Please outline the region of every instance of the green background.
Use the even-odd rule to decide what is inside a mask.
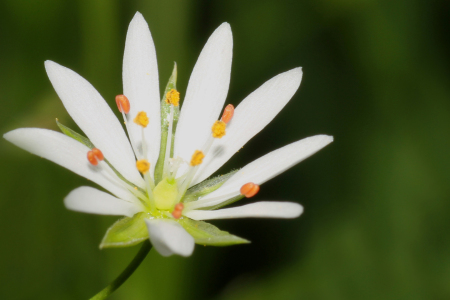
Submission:
[[[140,11],[148,21],[156,47],[161,85],[165,84],[175,60],[179,68],[179,88],[183,96],[192,69],[202,47],[215,28],[225,21],[231,23],[234,39],[234,54],[228,103],[238,104],[248,94],[274,75],[298,66],[305,70],[302,85],[291,101],[267,128],[253,139],[223,168],[223,172],[242,166],[270,151],[307,136],[324,133],[335,136],[335,142],[309,159],[265,184],[254,200],[274,199],[299,201],[305,208],[305,214],[296,220],[234,220],[213,222],[221,228],[251,240],[253,244],[221,248],[197,246],[191,258],[163,258],[153,250],[138,270],[111,299],[341,299],[450,299],[450,155],[450,3],[446,0],[311,0],[143,1],[131,0],[69,1],[57,0],[37,1],[1,0],[0,5],[0,133],[21,127],[38,127],[56,129],[55,118],[70,126],[74,126],[46,76],[43,61],[51,59],[78,72],[93,84],[113,107],[115,94],[122,94],[121,69],[126,29],[135,12]],[[2,140],[0,144],[0,299],[86,299],[102,288],[126,266],[139,248],[99,250],[98,246],[105,231],[116,218],[76,213],[65,209],[62,200],[73,188],[90,183],[60,167],[30,154]]]

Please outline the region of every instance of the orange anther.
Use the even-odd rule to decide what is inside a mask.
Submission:
[[[96,156],[93,151],[89,151],[87,154],[87,158],[90,163],[95,166],[98,165],[98,161],[96,157]]]
[[[183,203],[179,203],[177,204],[176,204],[172,213],[172,215],[175,219],[179,219],[182,215],[182,210],[184,209],[184,205]]]
[[[96,159],[99,159],[97,160],[102,161],[104,158],[104,156],[102,152],[97,148],[94,148],[90,151],[93,152],[94,155]]]
[[[123,95],[118,95],[115,97],[116,103],[120,112],[125,112],[123,113],[128,114],[130,110],[130,103],[127,97]]]
[[[182,214],[182,212],[178,210],[174,210],[172,213],[172,216],[176,219],[177,219],[181,218]]]
[[[234,106],[231,104],[230,104],[225,107],[221,120],[222,121],[227,124],[228,123],[230,122],[234,114]]]
[[[241,187],[240,192],[241,194],[248,198],[255,196],[259,191],[260,190],[260,186],[251,182],[245,184]]]
[[[178,203],[176,204],[174,209],[177,210],[182,211],[184,208],[184,204],[182,203]]]

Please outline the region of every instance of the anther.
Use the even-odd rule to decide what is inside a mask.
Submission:
[[[182,212],[184,208],[184,207],[183,203],[177,203],[174,208],[173,213],[172,211],[172,215],[175,219],[179,219],[182,215]]]
[[[226,123],[222,121],[217,121],[213,124],[212,129],[212,136],[215,138],[222,138],[226,133]]]
[[[226,124],[228,124],[231,120],[234,114],[234,106],[231,104],[230,104],[225,107],[221,120],[222,121]]]
[[[136,166],[138,170],[141,174],[144,174],[148,172],[150,168],[150,163],[145,159],[141,159],[143,160],[139,160],[136,162]]]
[[[251,182],[245,184],[241,187],[240,192],[241,194],[248,198],[255,196],[259,191],[260,190],[260,186]]]
[[[205,156],[202,151],[198,150],[196,150],[192,156],[190,164],[192,166],[196,166],[201,164]]]
[[[143,127],[144,129],[149,123],[149,119],[144,111],[142,111],[138,113],[134,120],[134,124],[135,123]]]
[[[104,158],[104,156],[102,152],[97,148],[93,148],[91,151],[93,152],[96,158],[100,161],[102,161]]]
[[[104,157],[102,153],[99,149],[95,148],[94,148],[90,151],[88,151],[87,156],[87,158],[90,163],[95,166],[98,165],[98,162],[103,160],[104,158]]]
[[[90,150],[87,154],[87,158],[90,163],[95,166],[98,165],[98,162],[96,158],[94,153],[91,151]]]
[[[127,97],[123,95],[118,95],[115,97],[116,103],[120,112],[125,112],[123,113],[128,114],[130,110],[130,103]]]
[[[178,106],[179,104],[180,97],[180,93],[176,90],[175,89],[171,89],[166,95],[166,97],[165,102],[174,106]]]

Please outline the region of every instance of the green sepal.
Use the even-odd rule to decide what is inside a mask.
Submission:
[[[225,231],[219,229],[213,225],[202,221],[196,221],[185,217],[178,220],[178,221],[191,236],[193,236],[196,244],[207,246],[226,246],[240,244],[250,243],[250,241],[231,234]]]
[[[100,249],[107,248],[127,247],[136,245],[149,238],[147,229],[146,224],[144,220],[148,216],[146,212],[141,212],[136,214],[132,217],[126,217],[119,220],[114,223],[107,231],[100,245]]]
[[[165,157],[166,147],[168,135],[168,129],[169,123],[167,119],[170,114],[170,106],[172,105],[166,103],[165,99],[168,92],[172,89],[176,89],[177,75],[177,65],[178,64],[174,63],[174,67],[163,94],[161,102],[161,139],[160,150],[158,160],[155,167],[155,184],[157,184],[162,180],[163,172]],[[171,148],[171,157],[173,154],[174,141],[176,128],[178,122],[180,111],[179,106],[175,106],[174,108],[173,120]]]
[[[95,148],[95,145],[86,137],[78,133],[66,126],[62,124],[56,118],[56,122],[61,131],[66,135],[78,141],[86,146],[91,149]],[[133,188],[138,188],[141,192],[145,194],[147,192],[142,189],[143,188],[138,187],[132,183],[128,180],[115,169],[109,161],[105,158],[104,160],[119,178],[125,182]]]
[[[227,180],[239,170],[235,170],[226,174],[215,177],[204,181],[188,189],[183,198],[182,202],[186,203],[198,200],[198,198],[206,195],[216,190],[225,183],[226,179]]]
[[[78,141],[91,149],[95,148],[94,144],[86,137],[83,136],[79,134],[73,130],[66,126],[62,124],[56,118],[56,121],[57,125],[64,134]]]

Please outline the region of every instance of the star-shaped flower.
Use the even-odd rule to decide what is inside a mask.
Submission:
[[[96,183],[110,194],[91,187],[80,187],[72,191],[63,201],[68,209],[89,213],[125,216],[110,227],[100,247],[120,247],[134,245],[148,238],[159,253],[165,256],[174,254],[190,256],[196,244],[221,246],[248,242],[246,240],[222,231],[202,220],[252,217],[279,218],[296,218],[304,209],[297,203],[264,201],[231,208],[221,208],[244,197],[252,197],[258,192],[260,185],[315,153],[334,140],[331,136],[319,135],[303,139],[271,152],[236,171],[210,179],[213,174],[256,134],[264,128],[288,102],[299,87],[302,77],[302,68],[296,68],[276,76],[265,83],[243,100],[236,108],[228,104],[219,120],[229,87],[232,56],[232,33],[228,23],[223,23],[210,37],[200,55],[192,73],[181,110],[179,106],[180,95],[176,88],[177,73],[176,65],[161,100],[159,86],[156,52],[148,26],[141,14],[137,13],[130,24],[127,35],[123,65],[123,94],[116,97],[117,106],[123,117],[128,136],[113,112],[95,88],[76,73],[52,61],[46,61],[45,66],[50,80],[68,112],[88,138],[57,122],[63,133],[37,128],[22,128],[6,133],[4,138],[23,149],[54,162]]]

